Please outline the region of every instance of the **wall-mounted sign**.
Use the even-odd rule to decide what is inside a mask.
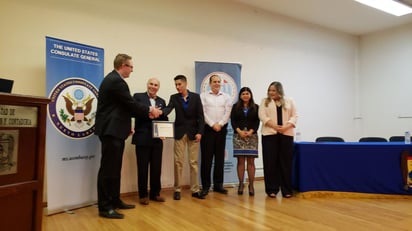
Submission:
[[[10,105],[0,105],[0,127],[37,127],[37,121],[38,111],[37,107],[30,107]]]

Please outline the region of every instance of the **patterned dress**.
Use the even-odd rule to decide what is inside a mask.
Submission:
[[[260,121],[258,115],[258,105],[254,108],[248,107],[250,108],[238,108],[235,103],[232,108],[231,115],[231,124],[233,128],[234,132],[233,137],[233,153],[234,157],[243,156],[247,156],[258,157],[258,136],[256,132],[258,130]],[[251,137],[243,138],[242,139],[236,130],[238,128],[241,130],[248,130],[252,129],[255,131]]]

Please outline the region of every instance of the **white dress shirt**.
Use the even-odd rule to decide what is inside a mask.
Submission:
[[[231,97],[227,94],[223,92],[219,91],[218,94],[215,94],[211,91],[207,92],[204,92],[200,95],[203,106],[204,115],[205,119],[205,123],[212,127],[217,123],[222,126],[228,123],[230,116],[232,105],[232,101]]]

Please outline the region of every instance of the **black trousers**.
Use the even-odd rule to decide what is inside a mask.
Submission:
[[[155,139],[153,145],[148,145],[144,146],[136,145],[135,149],[136,153],[136,157],[138,170],[138,189],[140,198],[148,197],[148,188],[149,168],[150,170],[150,198],[154,198],[160,195],[161,185],[161,177],[162,157],[163,143],[161,139]]]
[[[224,171],[224,167],[225,149],[227,129],[227,125],[222,127],[221,131],[217,132],[213,130],[210,126],[206,125],[204,131],[201,141],[201,174],[202,190],[208,190],[211,185],[211,171],[213,159],[214,159],[213,184],[214,183],[214,188],[223,187]]]
[[[105,211],[110,209],[114,209],[120,201],[120,193],[121,171],[123,155],[124,148],[125,144],[125,140],[110,136],[99,136],[101,143],[101,157],[100,166],[98,174],[97,186],[98,196],[98,205],[99,211]]]
[[[288,136],[281,134],[272,135],[262,136],[262,151],[264,172],[265,192],[268,194],[274,193],[276,194],[280,189],[284,195],[292,193],[292,172],[293,150],[293,136]]]

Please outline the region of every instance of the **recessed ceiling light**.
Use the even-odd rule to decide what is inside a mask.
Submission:
[[[400,16],[412,13],[412,8],[409,6],[399,1],[393,0],[354,0],[356,1],[369,6],[383,11],[397,16]]]

